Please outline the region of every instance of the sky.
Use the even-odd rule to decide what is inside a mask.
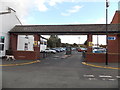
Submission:
[[[0,3],[1,1],[0,5],[6,5],[16,10],[16,13],[23,25],[55,25],[72,24],[105,24],[106,19],[105,8],[105,0],[1,0]],[[108,17],[108,23],[110,23],[114,15],[116,10],[118,10],[118,1],[120,1],[120,0],[109,0]],[[65,37],[60,36],[62,40],[62,42],[78,43],[78,37],[79,37],[83,38],[81,41],[85,41],[85,36],[84,39],[82,36],[74,36],[74,40],[68,40],[68,36],[63,36]],[[82,43],[84,42],[80,42]],[[74,41],[75,40],[77,41]]]

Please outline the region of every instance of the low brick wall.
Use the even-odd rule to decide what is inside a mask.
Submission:
[[[31,51],[13,51],[13,55],[15,56],[15,59],[20,60],[36,60],[40,58],[40,53],[39,52]]]
[[[110,53],[109,52],[108,57],[109,62],[119,62],[120,64],[120,54],[116,53]]]
[[[104,53],[86,53],[86,61],[89,62],[103,63],[106,62],[106,54]],[[109,53],[108,56],[108,62],[115,63],[120,62],[120,59],[119,61],[120,58],[119,59],[120,56],[120,55],[116,53],[116,54]]]
[[[100,63],[105,62],[105,54],[103,53],[86,53],[86,61],[89,62],[99,62]]]

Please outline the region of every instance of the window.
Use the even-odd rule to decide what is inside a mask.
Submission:
[[[0,51],[3,51],[4,49],[4,44],[0,44]]]
[[[22,51],[34,51],[33,47],[34,43],[34,36],[32,35],[26,35],[28,36],[24,35],[18,35],[18,41],[17,46],[17,50]]]

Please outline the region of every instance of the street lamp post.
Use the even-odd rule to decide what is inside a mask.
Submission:
[[[97,37],[97,47],[99,46],[98,43],[99,45],[98,38],[98,34]]]
[[[108,65],[108,6],[109,8],[108,0],[106,0],[106,65]]]
[[[79,43],[78,44],[80,48],[80,37],[78,37]]]

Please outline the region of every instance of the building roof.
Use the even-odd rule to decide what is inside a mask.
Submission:
[[[79,34],[77,33],[81,34],[79,33],[85,34],[92,33],[96,33],[100,34],[101,33],[105,33],[106,31],[106,24],[81,24],[77,25],[17,25],[8,33],[33,33],[48,34],[52,33],[63,34],[71,34],[69,33],[75,34]],[[119,24],[108,24],[108,32],[111,33],[120,33],[120,29],[119,31],[118,28]]]
[[[111,24],[118,24],[119,23],[120,25],[120,10],[117,10],[115,13],[111,22]]]
[[[8,8],[7,10],[9,11],[5,12],[0,12],[0,15],[4,14],[8,14],[12,12],[10,11],[17,12],[15,10],[9,7]]]

